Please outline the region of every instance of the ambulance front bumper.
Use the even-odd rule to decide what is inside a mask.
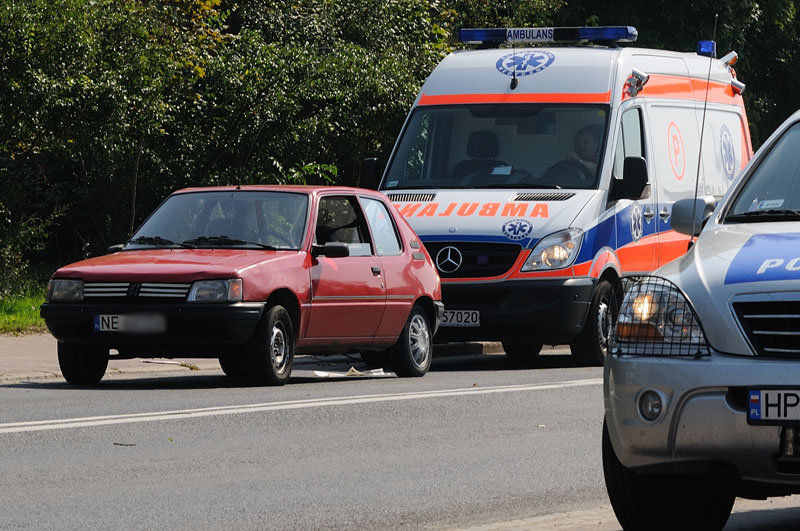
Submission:
[[[466,341],[540,341],[546,344],[561,344],[570,342],[581,332],[591,301],[593,290],[597,280],[592,278],[518,280],[489,282],[442,282],[442,297],[446,312],[457,311],[478,311],[479,326],[453,326],[454,323],[443,322],[435,338],[435,342]]]
[[[749,424],[747,418],[748,390],[771,387],[800,388],[797,377],[800,360],[766,359],[756,357],[723,355],[712,351],[711,355],[698,358],[680,358],[609,355],[605,362],[604,395],[606,422],[614,450],[622,464],[629,468],[655,472],[701,472],[711,464],[732,467],[742,480],[762,485],[767,484],[796,491],[800,485],[800,456],[788,459],[781,455],[782,430],[789,426]],[[649,390],[661,395],[663,404],[660,416],[654,420],[646,420],[640,411],[639,401]]]

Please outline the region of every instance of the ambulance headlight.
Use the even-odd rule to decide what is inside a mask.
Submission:
[[[48,302],[71,301],[83,301],[83,280],[61,279],[51,279],[48,283],[47,294],[46,298]]]
[[[583,233],[580,229],[569,229],[550,235],[542,239],[534,248],[520,271],[524,272],[559,269],[572,265],[579,251]]]
[[[677,286],[663,278],[649,276],[627,278],[623,279],[620,293],[624,292],[624,297],[610,341],[610,351],[615,354],[666,356],[698,356],[710,354],[706,337],[689,300]]]

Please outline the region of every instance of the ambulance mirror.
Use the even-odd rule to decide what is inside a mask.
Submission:
[[[624,160],[622,186],[617,198],[620,199],[630,199],[632,200],[645,199],[650,196],[650,188],[648,183],[647,166],[646,160],[641,157],[626,157]]]
[[[359,186],[368,189],[377,190],[379,183],[382,169],[379,160],[373,157],[363,159],[359,180]]]
[[[712,216],[716,201],[712,195],[700,198],[689,198],[676,201],[673,205],[671,216],[671,226],[677,232],[693,236],[698,236],[706,222]],[[692,235],[692,227],[694,227],[694,232]]]

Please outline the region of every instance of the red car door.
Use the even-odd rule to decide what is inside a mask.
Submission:
[[[312,296],[307,338],[370,338],[374,336],[383,316],[386,302],[386,292],[383,271],[378,257],[373,254],[365,218],[355,196],[338,195],[320,197],[314,236],[314,244],[323,245],[327,242],[341,242],[347,245],[350,255],[346,257],[333,257],[319,256],[315,258],[310,271]]]

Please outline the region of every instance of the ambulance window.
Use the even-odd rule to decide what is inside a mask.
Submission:
[[[371,247],[364,217],[355,198],[348,196],[328,196],[320,199],[315,236],[315,243],[322,245],[328,242],[341,242],[346,243],[350,251],[350,256],[366,256],[371,255]]]
[[[623,114],[621,122],[621,130],[618,138],[614,162],[614,177],[618,179],[622,179],[622,172],[625,157],[645,157],[643,146],[641,120],[641,112],[639,108],[635,108],[627,111]]]

